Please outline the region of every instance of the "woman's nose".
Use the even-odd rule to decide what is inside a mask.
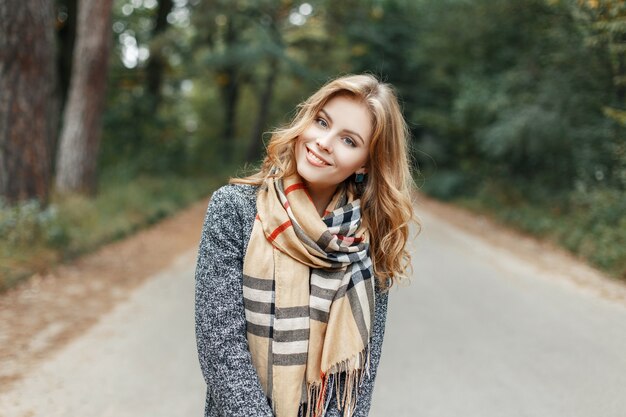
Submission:
[[[318,147],[319,148],[329,153],[333,152],[332,151],[331,140],[331,135],[325,135],[315,139],[315,141]]]

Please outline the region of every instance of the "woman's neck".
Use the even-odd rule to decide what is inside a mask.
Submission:
[[[332,198],[336,191],[337,186],[323,187],[311,187],[309,183],[307,186],[308,188],[309,194],[316,209],[321,218],[323,216],[325,211]]]

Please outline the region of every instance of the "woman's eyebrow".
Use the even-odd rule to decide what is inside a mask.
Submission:
[[[333,123],[333,121],[329,114],[323,109],[321,109],[320,112],[323,113],[324,116],[332,123]]]
[[[364,144],[365,144],[364,140],[361,135],[354,131],[350,130],[344,129],[344,132],[351,134],[359,138],[363,145]],[[323,109],[321,109],[320,112],[321,113],[329,120],[332,125],[333,121],[329,114]]]

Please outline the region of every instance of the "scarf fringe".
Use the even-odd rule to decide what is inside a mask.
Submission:
[[[328,372],[321,374],[321,382],[317,382],[309,383],[307,389],[307,404],[305,417],[324,417],[331,399],[333,391],[337,393],[337,409],[343,412],[343,417],[351,417],[356,407],[359,389],[365,379],[365,376],[370,377],[370,345],[360,352],[352,358],[343,360],[332,366]]]

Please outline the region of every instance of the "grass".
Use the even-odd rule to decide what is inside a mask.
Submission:
[[[37,273],[43,273],[54,265],[91,251],[106,243],[120,239],[159,221],[205,196],[224,182],[225,178],[212,177],[208,178],[152,177],[144,176],[128,181],[117,179],[104,180],[97,196],[93,198],[77,195],[60,196],[54,195],[47,207],[41,207],[37,201],[30,201],[9,207],[0,201],[0,257],[0,292]]]
[[[626,193],[620,190],[606,188],[602,189],[581,190],[559,195],[541,194],[535,191],[530,198],[531,190],[486,180],[475,193],[448,198],[448,201],[476,212],[487,214],[502,223],[540,238],[549,240],[566,249],[606,273],[626,282]]]

